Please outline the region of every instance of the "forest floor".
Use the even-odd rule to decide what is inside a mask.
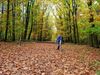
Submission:
[[[50,43],[41,43],[27,42],[21,43],[21,45],[17,44],[19,43],[14,43],[0,42],[0,75],[96,75],[96,72],[100,75],[99,70],[100,72],[100,48],[98,49],[90,47],[86,45],[82,45],[68,44],[63,44],[61,50],[56,50],[56,44]]]

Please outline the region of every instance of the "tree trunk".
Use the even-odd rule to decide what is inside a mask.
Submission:
[[[2,13],[0,21],[0,39],[1,41],[3,37],[2,34],[2,28],[3,18],[4,8],[4,4],[2,0],[2,10],[1,15]]]
[[[77,43],[76,38],[76,34],[75,21],[75,4],[74,0],[72,0],[72,4],[73,10],[72,14],[73,18],[73,31],[74,43]]]
[[[72,0],[72,4],[73,10],[72,14],[73,16],[73,31],[74,39],[74,43],[79,43],[79,35],[77,23],[77,7],[76,0]]]
[[[26,40],[27,36],[28,27],[30,15],[30,2],[28,0],[28,3],[26,13],[26,20],[25,27],[23,40]]]
[[[2,15],[4,12],[4,2],[2,2]]]
[[[71,12],[70,7],[71,9],[69,2],[68,5],[69,8],[68,13],[68,17],[69,21],[68,19],[69,23],[68,26],[69,24],[69,31],[70,37],[69,35],[70,41],[71,43],[72,41],[72,33],[71,20]]]
[[[31,35],[33,28],[33,11],[30,13],[32,13],[31,20],[31,28],[29,33],[28,40],[30,40]]]
[[[16,8],[15,4],[15,0],[12,4],[12,41],[15,41],[15,6]]]
[[[77,22],[77,4],[75,3],[76,4],[75,11],[75,21],[76,31],[77,43],[79,43],[79,34]]]
[[[41,28],[40,35],[40,41],[43,41],[42,35],[43,33],[43,27],[44,19],[43,21],[44,12],[43,10],[42,14],[42,18],[41,21],[42,19],[41,24],[40,30]]]
[[[98,37],[97,35],[94,36],[95,40],[94,38],[95,42],[95,44],[96,46],[94,47],[99,48],[99,44]]]
[[[10,0],[7,0],[7,15],[6,26],[5,37],[5,41],[7,41],[8,30],[9,22],[9,10],[10,4]]]
[[[25,25],[25,17],[24,12],[23,15],[23,25]],[[23,1],[22,6],[23,12],[25,11],[24,7],[25,7],[24,3]]]

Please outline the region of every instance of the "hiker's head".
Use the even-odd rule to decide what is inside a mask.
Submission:
[[[62,36],[64,34],[60,32],[59,35],[60,36]]]

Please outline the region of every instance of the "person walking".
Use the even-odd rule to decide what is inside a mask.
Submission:
[[[62,36],[60,35],[59,34],[56,40],[57,45],[57,49],[58,51],[61,47],[62,41]]]

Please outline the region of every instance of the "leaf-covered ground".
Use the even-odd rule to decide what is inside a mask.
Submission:
[[[43,43],[25,42],[20,44],[22,45],[20,45],[16,43],[10,43],[0,42],[0,75],[96,75],[96,71],[99,71],[100,69],[100,49],[93,48],[85,45],[80,45],[68,44],[64,44],[62,47],[61,51],[57,50],[56,49],[56,44],[48,43]]]

